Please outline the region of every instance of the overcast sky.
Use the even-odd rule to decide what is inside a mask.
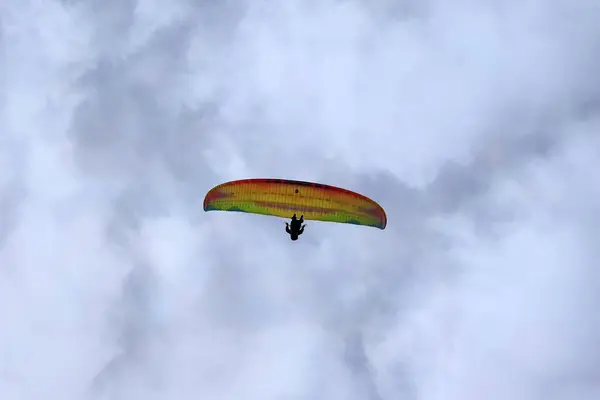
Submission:
[[[600,399],[600,173],[600,3],[596,0],[359,0],[333,1],[67,0],[4,0],[0,4],[0,398],[8,400],[85,400],[89,399],[198,400],[583,400]],[[310,221],[299,242],[289,241],[283,219],[201,210],[205,193],[220,182],[251,177],[274,177],[318,181],[359,191],[381,203],[388,213],[387,230]]]

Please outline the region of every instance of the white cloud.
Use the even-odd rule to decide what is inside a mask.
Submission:
[[[547,399],[596,398],[598,391],[600,322],[597,318],[597,179],[598,29],[596,1],[585,1],[331,2],[136,2],[105,0],[101,2],[9,2],[1,5],[0,204],[0,395],[4,398],[129,398],[392,399]],[[287,239],[282,221],[253,215],[202,212],[204,192],[221,181],[252,176],[272,176],[324,181],[370,194],[387,209],[389,224],[385,231],[310,222],[300,242]]]

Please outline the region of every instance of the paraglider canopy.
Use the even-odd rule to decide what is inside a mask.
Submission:
[[[384,210],[379,204],[365,196],[349,190],[324,184],[302,181],[265,178],[267,179],[248,179],[232,181],[221,184],[211,189],[206,195],[204,201],[204,211],[216,210],[241,212],[275,216],[289,218],[294,214],[303,215],[305,220],[311,220],[344,223],[374,227],[384,230],[387,224],[387,218]]]

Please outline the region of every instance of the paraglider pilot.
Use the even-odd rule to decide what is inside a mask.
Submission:
[[[291,220],[291,224],[286,223],[286,232],[290,235],[290,239],[294,241],[298,239],[299,235],[303,233],[305,225],[303,225],[304,220],[303,218],[303,214],[298,220],[295,213]]]

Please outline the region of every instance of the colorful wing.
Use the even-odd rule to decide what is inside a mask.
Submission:
[[[309,182],[277,179],[246,179],[223,183],[215,187],[208,192],[204,200],[204,210],[234,211],[291,218],[294,213],[299,217],[303,214],[305,220],[325,221],[370,226],[385,230],[387,219],[385,212],[381,206],[372,200],[362,195],[345,189],[327,185]]]

